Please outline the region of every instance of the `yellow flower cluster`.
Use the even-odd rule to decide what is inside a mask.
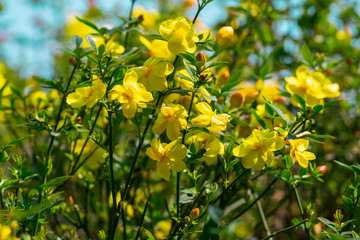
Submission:
[[[340,96],[339,85],[330,81],[323,73],[310,70],[304,65],[297,68],[296,73],[296,77],[294,76],[286,77],[285,80],[286,82],[285,87],[288,92],[292,95],[297,94],[304,98],[306,102],[309,106],[313,106],[324,103],[324,98],[332,98]]]

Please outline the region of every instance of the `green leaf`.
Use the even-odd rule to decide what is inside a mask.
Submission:
[[[141,52],[139,49],[135,48],[134,48],[129,51],[123,54],[119,57],[119,61],[120,63],[128,61],[128,60],[137,56],[142,53]]]
[[[261,78],[265,78],[267,74],[271,72],[271,67],[272,69],[271,62],[268,62],[266,63],[261,67],[260,72],[259,74]]]
[[[284,180],[289,181],[291,178],[292,177],[292,173],[287,169],[286,169],[282,171],[281,176]]]
[[[142,229],[147,236],[149,240],[156,240],[152,233],[148,230],[144,228]]]
[[[196,65],[196,62],[194,54],[188,53],[183,53],[179,54],[180,56],[181,57],[185,60],[189,62],[190,64],[195,65]]]
[[[285,155],[283,158],[283,162],[286,168],[289,169],[292,167],[293,163],[293,161],[289,155]]]
[[[348,169],[346,170],[354,171],[354,169],[352,167],[345,164],[341,162],[335,160],[333,161],[342,167]]]
[[[211,62],[207,62],[205,65],[205,68],[209,68],[214,67],[221,65],[227,64],[227,62],[223,61],[219,61],[215,62],[213,61],[209,61]]]
[[[32,79],[37,82],[48,86],[51,87],[55,87],[55,82],[54,80],[50,80],[43,78],[42,78],[38,76],[34,75],[33,77],[32,75]]]
[[[87,20],[77,17],[76,18],[77,20],[92,28],[98,32],[99,32],[99,30],[97,26],[93,23],[91,21]]]
[[[95,42],[91,36],[90,35],[86,35],[86,39],[89,44],[93,50],[97,53],[97,47]]]
[[[5,188],[14,184],[20,181],[20,179],[15,179],[11,180],[6,180],[0,185],[0,189]]]
[[[324,105],[324,108],[326,108],[332,105],[340,102],[344,100],[342,99],[337,99],[339,100],[334,100],[329,102]]]
[[[309,134],[306,136],[315,137],[313,138],[328,139],[334,139],[336,138],[330,135],[321,135],[313,134]]]
[[[352,206],[353,205],[353,201],[349,198],[343,195],[342,198],[342,199],[345,204],[345,205]]]
[[[309,66],[313,66],[313,56],[310,50],[307,45],[303,45],[301,49],[301,54],[304,59],[308,64]]]
[[[259,123],[264,129],[266,129],[266,125],[263,119],[258,115],[254,109],[251,109],[251,112]]]
[[[302,109],[305,110],[306,108],[306,102],[300,95],[296,94],[294,96],[295,100],[299,103]]]
[[[274,109],[266,102],[265,106],[265,110],[269,115],[273,116],[275,113]]]
[[[322,105],[317,105],[312,108],[312,112],[310,116],[311,117],[315,116],[315,115],[324,109],[324,106]]]
[[[69,41],[70,45],[72,49],[75,49],[80,47],[83,41],[84,40],[80,37],[76,35],[74,35]]]
[[[60,184],[66,181],[72,177],[73,176],[63,176],[53,179],[50,181],[46,183],[41,185],[40,188],[51,187],[55,186],[56,185]]]

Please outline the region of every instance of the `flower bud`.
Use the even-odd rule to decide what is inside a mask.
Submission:
[[[184,7],[186,8],[190,8],[194,6],[195,6],[196,2],[195,0],[184,0],[183,3]]]
[[[327,170],[327,166],[325,165],[321,165],[315,168],[320,170],[318,171],[321,173],[325,173]]]
[[[82,118],[80,117],[76,117],[74,121],[77,123],[81,122]]]
[[[193,220],[197,218],[199,216],[200,212],[199,208],[197,208],[193,209],[190,213],[190,216],[189,216],[191,220]]]
[[[199,79],[201,82],[205,82],[206,80],[206,75],[202,75],[204,74],[200,75]]]
[[[141,13],[137,18],[137,19],[139,22],[143,22],[144,21],[144,17]]]
[[[284,103],[286,101],[286,97],[282,96],[280,96],[274,99],[273,100],[274,103]]]
[[[74,57],[72,58],[70,58],[69,61],[72,65],[75,65],[76,61],[76,58]]]
[[[235,92],[230,98],[230,104],[231,108],[237,108],[241,107],[244,101],[244,97],[242,93],[239,91],[237,92]]]
[[[196,59],[196,66],[199,68],[203,67],[205,65],[206,61],[206,56],[203,52],[199,52],[196,56],[195,61]]]
[[[258,91],[250,91],[252,92],[248,92],[245,97],[245,103],[251,103],[258,97],[259,93]]]
[[[217,82],[217,86],[221,86],[225,85],[228,81],[230,77],[230,74],[228,70],[224,70],[226,71],[221,71],[218,77]]]
[[[229,44],[233,38],[234,32],[233,28],[229,26],[225,26],[221,28],[220,29],[216,35],[216,42],[219,44]]]

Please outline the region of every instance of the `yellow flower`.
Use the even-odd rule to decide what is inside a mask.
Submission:
[[[186,144],[194,144],[195,147],[197,152],[201,151],[203,153],[203,157],[198,160],[201,161],[205,162],[209,165],[215,163],[219,154],[221,155],[224,154],[224,146],[223,144],[215,135],[204,132],[199,130],[196,130],[191,132],[186,135]]]
[[[153,98],[150,92],[148,92],[143,84],[137,82],[138,78],[136,72],[130,69],[126,74],[123,81],[123,85],[118,85],[114,86],[110,92],[108,100],[111,101],[118,100],[118,102],[122,104],[122,110],[125,117],[129,119],[134,117],[138,106],[142,108],[147,108],[146,102],[152,102]]]
[[[149,50],[149,55],[154,57],[163,58],[170,58],[172,55],[172,53],[168,50],[167,43],[166,41],[155,39],[150,42],[149,40],[144,37],[140,36],[139,39],[142,44]]]
[[[73,93],[69,94],[66,100],[66,102],[74,108],[79,108],[86,105],[88,108],[92,108],[105,94],[106,90],[106,86],[104,82],[100,79],[95,79],[97,80],[93,81],[93,85],[91,86],[77,88]]]
[[[340,96],[339,85],[330,81],[323,73],[314,71],[309,71],[306,66],[302,65],[296,71],[296,77],[292,76],[284,78],[286,82],[285,89],[292,95],[297,94],[304,98],[308,106],[314,106],[319,104],[323,104],[323,98],[332,98]]]
[[[138,74],[140,83],[144,84],[144,85],[148,91],[161,91],[166,90],[168,86],[166,78],[169,75],[173,72],[174,68],[172,64],[167,62],[162,61],[162,59],[158,58],[154,58],[152,57],[145,61],[143,66],[136,69],[136,71]]]
[[[194,39],[196,37],[193,24],[185,17],[180,17],[173,20],[168,20],[161,23],[159,31],[161,35],[164,39],[168,41],[168,49],[175,55],[180,53],[189,52],[193,53],[196,49],[196,45]]]
[[[277,151],[284,147],[284,139],[278,136],[278,133],[275,131],[271,131],[268,129],[260,131],[261,130],[254,129],[251,136],[243,140],[242,144],[234,148],[233,151],[234,156],[242,157],[242,163],[245,168],[255,168],[256,170],[260,170],[264,167],[265,163],[269,166],[273,165],[274,159],[274,155],[273,151]]]
[[[41,91],[37,91],[30,94],[29,98],[31,105],[39,109],[42,109],[44,106],[46,102],[47,104],[48,99],[47,94]]]
[[[121,54],[125,52],[125,50],[124,46],[123,46],[119,43],[115,41],[110,40],[106,45],[106,49],[111,52],[116,56],[120,56]]]
[[[154,133],[158,134],[159,135],[165,131],[166,128],[166,132],[167,136],[170,140],[174,140],[178,138],[180,134],[180,128],[185,129],[187,125],[186,118],[188,115],[185,108],[181,105],[169,104],[167,105],[163,104],[161,108],[160,113],[155,122],[153,128]]]
[[[195,117],[191,122],[197,127],[206,127],[210,125],[210,127],[208,127],[209,131],[213,133],[226,130],[226,126],[229,121],[229,117],[231,117],[227,114],[222,114],[216,115],[216,110],[214,111],[213,112],[209,104],[205,102],[196,103],[195,108],[201,113]]]
[[[107,157],[108,153],[104,149],[100,147],[92,141],[88,141],[82,153],[80,161],[81,162],[86,159],[84,166],[92,170],[98,169],[104,162],[104,159]],[[79,155],[82,149],[85,142],[85,139],[78,139],[77,141],[72,143],[71,149],[74,149],[74,154]]]
[[[289,140],[290,144],[291,144],[290,155],[291,157],[299,163],[301,167],[306,168],[308,167],[308,161],[316,159],[316,157],[313,153],[306,151],[304,151],[308,148],[309,144],[309,141],[304,139],[297,139],[293,140]]]
[[[175,80],[179,82],[180,88],[184,90],[191,90],[194,88],[194,84],[193,82],[183,78],[178,77],[177,76]],[[209,103],[211,102],[211,99],[209,98],[210,94],[203,86],[199,88],[199,89],[201,93],[196,95],[198,97],[199,97],[203,96],[205,100]],[[177,74],[185,76],[191,79],[191,77],[189,73],[185,70],[184,69],[177,72],[179,73]],[[210,74],[211,72],[207,70],[203,71],[204,74]]]
[[[183,161],[186,156],[187,152],[187,148],[181,143],[181,138],[178,139],[167,144],[168,143],[161,143],[158,139],[153,139],[151,143],[151,147],[146,150],[146,154],[153,160],[157,161],[157,170],[160,177],[168,181],[169,181],[170,177],[170,170],[173,170],[177,172],[181,172],[187,167]]]
[[[142,21],[141,22],[145,30],[148,30],[154,27],[158,18],[159,18],[159,14],[156,10],[152,9],[151,9],[148,11],[143,7],[139,5],[134,8],[134,17],[138,18],[141,16]]]
[[[232,27],[230,26],[225,26],[221,28],[220,28],[216,35],[216,42],[219,44],[223,45],[231,43],[232,40],[234,35],[234,31]]]

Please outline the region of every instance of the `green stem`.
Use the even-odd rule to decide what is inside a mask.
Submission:
[[[54,129],[54,131],[56,131],[59,123],[60,121],[62,111],[66,100],[67,94],[69,88],[77,67],[77,61],[74,66],[70,76],[68,80],[66,88],[64,92],[56,119]],[[45,160],[45,165],[46,169],[42,180],[41,185],[45,184],[47,181],[49,162],[50,164],[50,157],[52,150],[55,138],[55,135],[50,133],[51,137]],[[33,234],[34,236],[38,231],[39,224],[38,222],[40,213],[37,213],[35,219],[35,226]],[[41,203],[42,199],[43,192],[43,188],[40,188],[38,202]]]
[[[226,187],[222,193],[216,198],[212,201],[212,204],[214,204],[224,196],[224,194],[226,194],[232,187],[235,183],[247,173],[251,170],[247,169],[246,169],[242,172],[241,172],[239,176],[234,179],[230,185]]]
[[[232,219],[236,219],[238,218],[244,214],[246,212],[267,193],[277,181],[279,179],[275,178],[267,187],[251,204],[238,214]]]
[[[129,37],[130,36],[130,32],[131,24],[129,24],[129,28],[127,30],[125,37],[124,44],[124,48],[127,49]],[[131,20],[134,6],[136,0],[131,0],[132,2],[131,1],[131,6],[128,19],[129,21]]]
[[[269,229],[265,215],[262,207],[260,201],[257,201],[256,203],[261,219],[262,222],[267,234],[267,236],[271,235],[270,229]],[[255,197],[257,196],[255,195],[257,194],[253,193]]]
[[[306,219],[294,225],[283,229],[275,232],[262,239],[262,240],[266,240],[271,238],[281,233],[288,231],[297,227],[301,225],[306,223],[308,220]]]
[[[303,220],[305,220],[305,214],[302,206],[301,199],[298,193],[296,186],[293,186],[293,190],[298,206]],[[311,236],[310,232],[305,223],[304,222],[303,226],[307,235],[308,239],[310,240],[312,239]]]
[[[139,238],[141,230],[141,226],[142,227],[145,216],[148,206],[149,203],[152,195],[150,192],[150,194],[147,201],[143,212],[142,215],[140,223],[138,227],[137,236],[136,234],[135,240],[137,240]]]
[[[116,196],[116,190],[114,173],[114,169],[113,146],[113,136],[112,119],[112,115],[111,111],[108,111],[109,133],[109,159],[110,177],[111,190],[113,202],[113,214],[115,214],[116,210],[116,203],[117,205]]]

